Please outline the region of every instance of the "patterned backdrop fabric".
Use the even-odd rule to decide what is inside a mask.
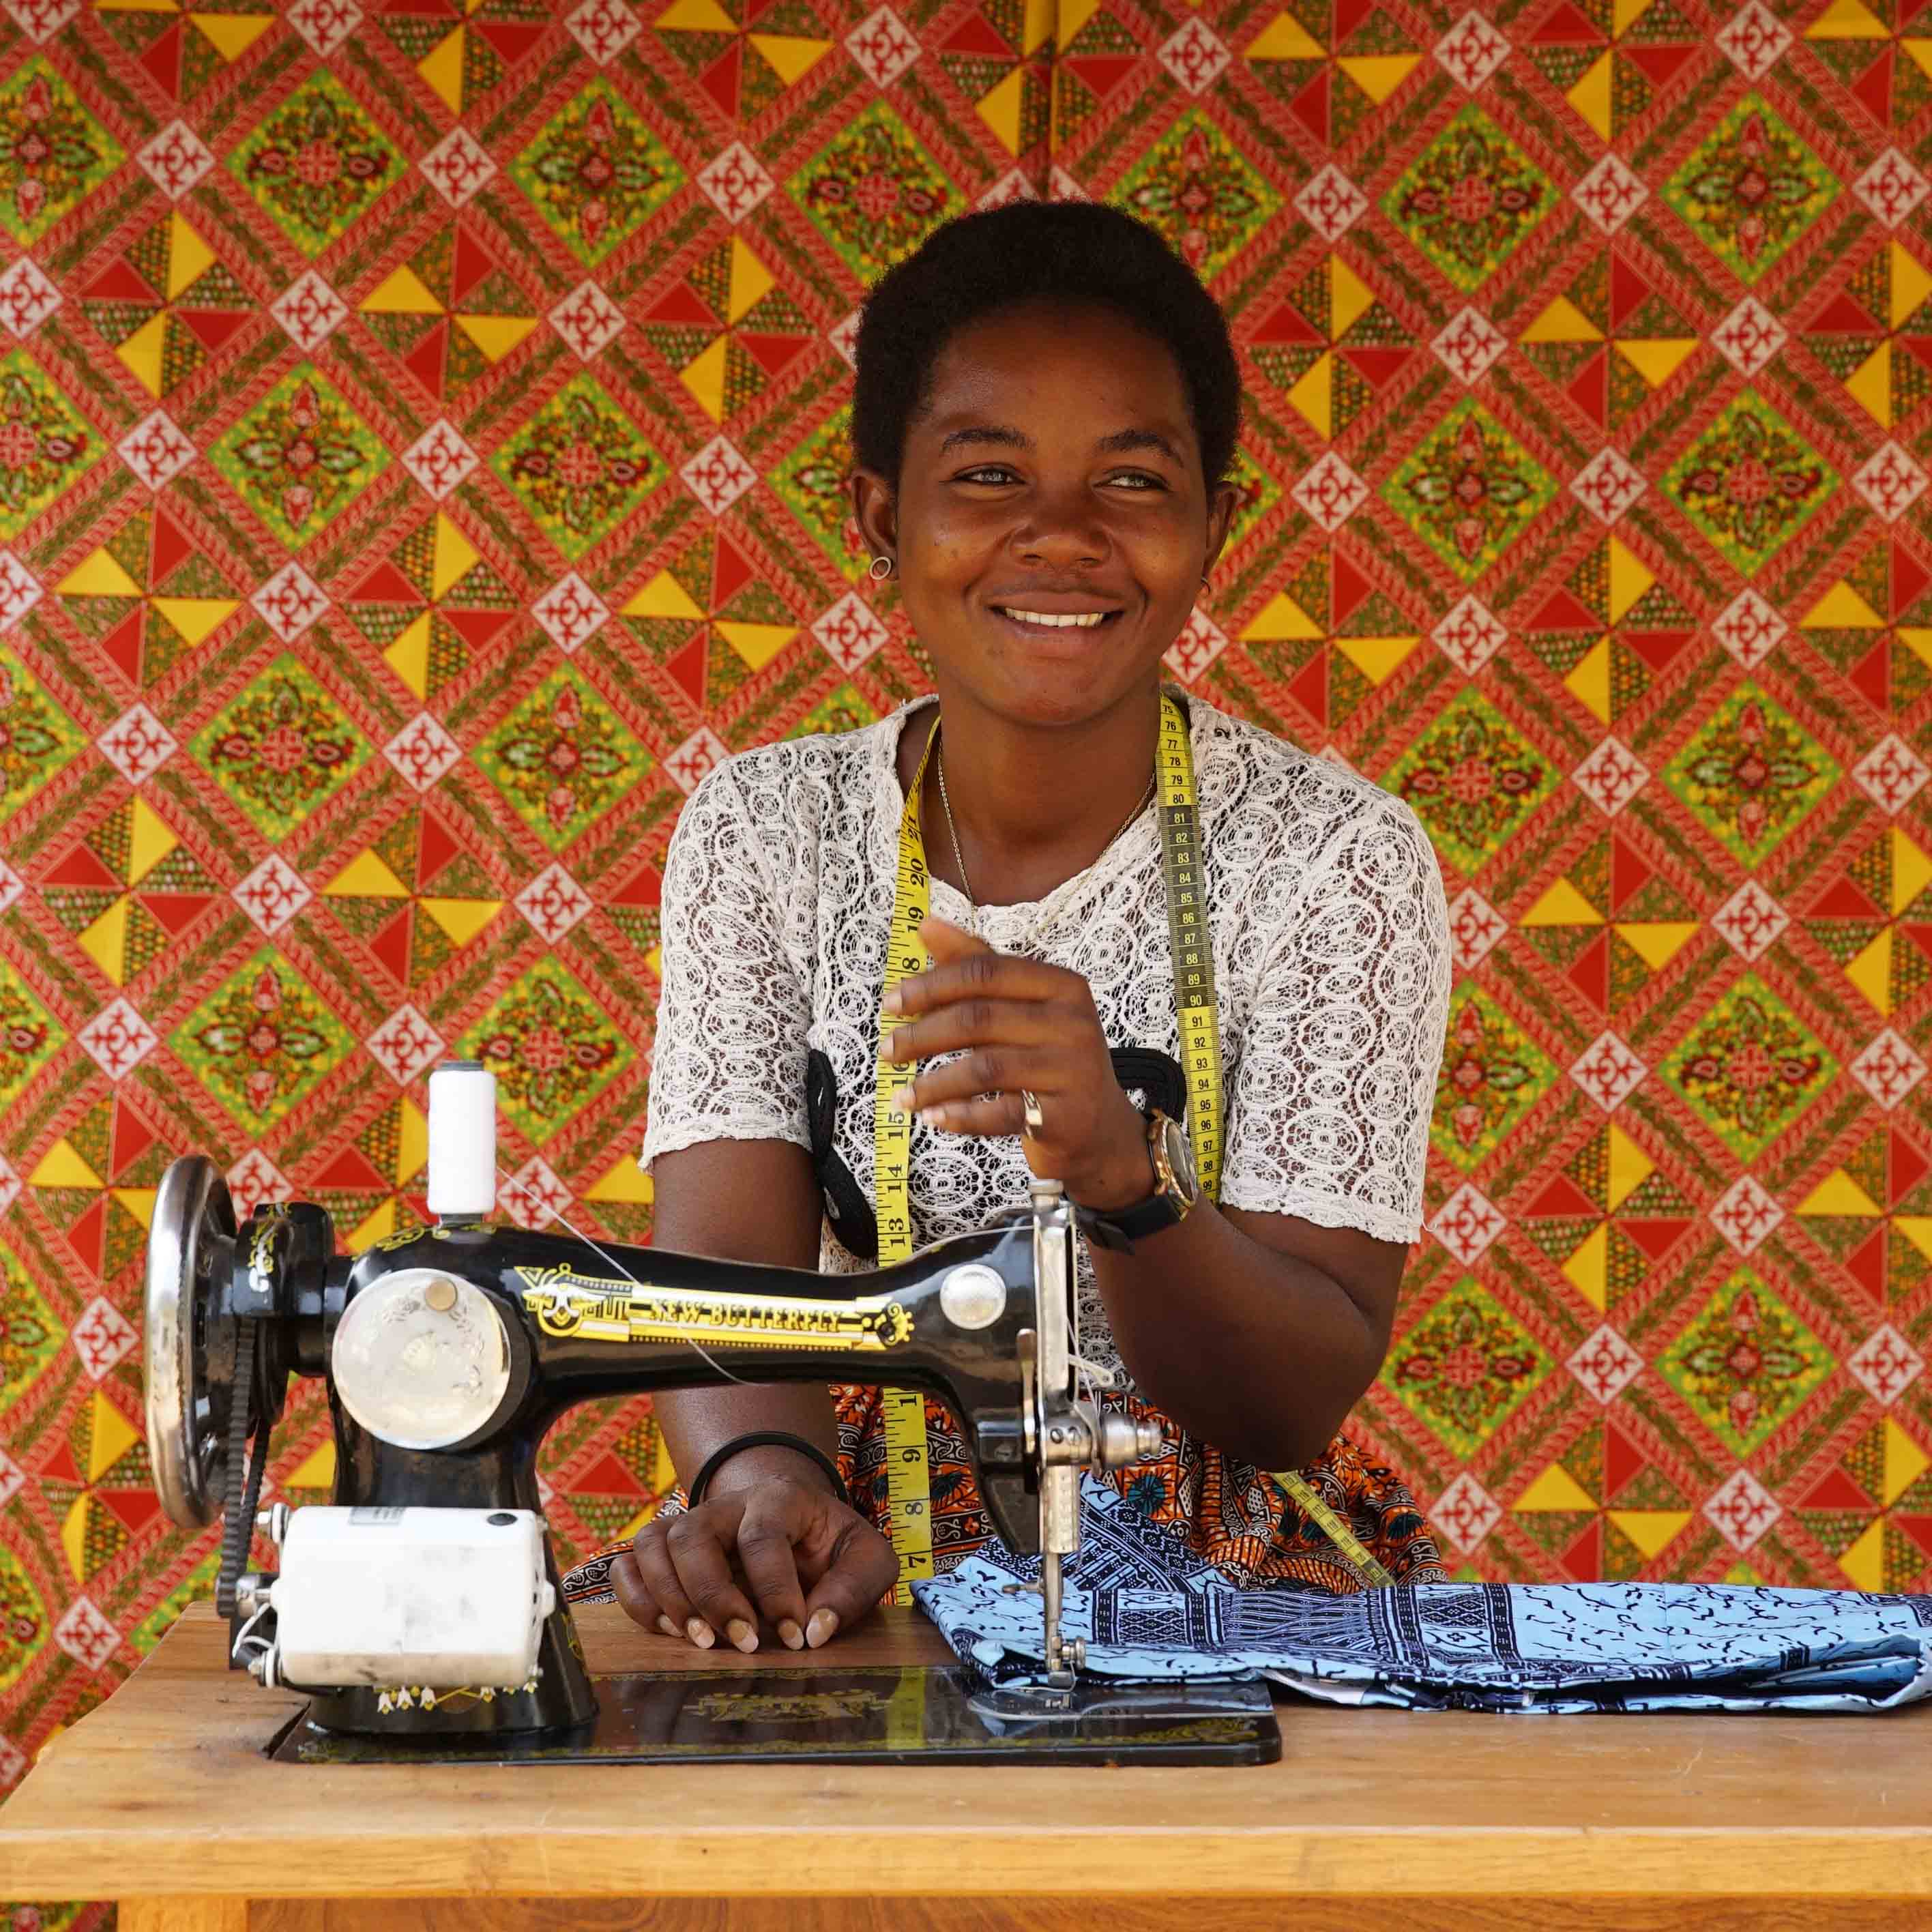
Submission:
[[[214,1154],[238,1197],[320,1199],[352,1250],[420,1212],[425,1070],[455,1052],[496,1068],[519,1216],[644,1238],[650,1190],[635,1169],[652,1042],[659,867],[680,803],[716,758],[778,736],[863,723],[929,682],[892,591],[866,580],[842,494],[854,312],[867,282],[946,215],[1023,194],[1105,197],[1154,222],[1196,266],[1230,314],[1249,385],[1232,539],[1171,662],[1196,690],[1399,791],[1426,824],[1444,868],[1458,957],[1427,1204],[1387,1363],[1353,1426],[1422,1498],[1461,1578],[1730,1581],[1903,1590],[1932,1584],[1932,11],[1922,0],[1536,0],[1472,10],[1383,0],[1162,7],[1157,0],[3,0],[0,92],[0,1786],[127,1673],[212,1576],[216,1550],[158,1515],[141,1427],[139,1260],[158,1175],[177,1151]],[[559,1426],[544,1463],[565,1558],[640,1520],[668,1474],[646,1406],[585,1407]],[[275,1444],[272,1493],[322,1500],[332,1480],[326,1417],[309,1384]]]

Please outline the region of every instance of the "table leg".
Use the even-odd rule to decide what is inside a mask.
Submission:
[[[249,1907],[245,1898],[191,1896],[131,1898],[118,1902],[118,1932],[248,1932]]]

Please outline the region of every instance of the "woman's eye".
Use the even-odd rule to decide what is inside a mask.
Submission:
[[[982,466],[961,474],[958,480],[970,482],[986,480],[1000,482],[1011,478],[1016,473],[1006,466]],[[1146,472],[1124,472],[1107,479],[1110,482],[1130,482],[1142,488],[1164,489],[1167,487],[1163,479]]]

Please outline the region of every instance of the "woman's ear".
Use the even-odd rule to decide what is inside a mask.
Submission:
[[[1239,484],[1230,480],[1213,486],[1210,490],[1207,543],[1203,562],[1204,573],[1210,571],[1226,542],[1241,494]]]
[[[866,554],[898,555],[896,500],[890,484],[878,472],[858,466],[850,472],[846,482]]]

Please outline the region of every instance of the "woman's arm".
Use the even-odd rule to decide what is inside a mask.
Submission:
[[[611,1568],[612,1588],[634,1621],[710,1648],[721,1630],[740,1650],[755,1650],[760,1612],[790,1648],[814,1646],[862,1618],[893,1582],[898,1565],[891,1545],[836,1495],[818,1463],[782,1446],[763,1445],[734,1454],[716,1472],[699,1508],[647,1523]],[[654,1245],[674,1252],[808,1269],[817,1263],[821,1202],[808,1154],[794,1144],[776,1139],[706,1142],[656,1159]],[[838,1446],[830,1396],[823,1384],[731,1384],[660,1392],[654,1405],[677,1472],[687,1483],[719,1446],[748,1431],[776,1430],[800,1435],[831,1456]]]

